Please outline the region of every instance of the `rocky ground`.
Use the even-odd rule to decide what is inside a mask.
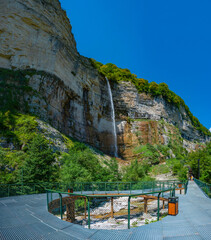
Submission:
[[[154,176],[153,176],[156,180],[157,181],[163,181],[174,180],[178,180],[177,177],[175,177],[171,172],[169,173],[161,174]]]
[[[128,229],[128,197],[120,197],[115,199],[114,198],[113,206],[114,212],[114,216],[115,217],[111,218],[111,201],[106,201],[102,202],[98,207],[92,208],[90,212],[91,214],[91,223],[90,225],[91,229]],[[130,219],[130,224],[131,228],[141,226],[153,222],[157,220],[157,200],[152,201],[148,201],[148,214],[144,213],[144,206],[143,197],[131,198],[131,205],[130,210],[131,214]],[[87,220],[88,219],[84,220],[84,216],[79,215],[75,218],[77,219],[76,223],[81,224],[86,228],[88,228]],[[161,216],[165,216],[168,210],[167,207],[167,203],[165,203],[165,209],[163,209],[162,202],[160,200],[160,212]]]

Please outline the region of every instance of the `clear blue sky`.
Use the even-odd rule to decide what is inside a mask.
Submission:
[[[159,83],[164,82],[168,84],[170,89],[183,98],[185,102],[189,107],[192,112],[206,128],[211,128],[211,23],[211,0],[99,0],[79,0],[75,1],[67,0],[60,0],[62,8],[66,10],[72,26],[72,30],[76,40],[79,53],[87,57],[91,57],[105,64],[110,62],[115,64],[121,68],[128,68],[133,73],[142,78]]]

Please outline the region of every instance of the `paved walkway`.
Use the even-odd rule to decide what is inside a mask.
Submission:
[[[194,182],[189,182],[188,191],[187,195],[179,195],[179,214],[176,216],[167,216],[161,221],[128,230],[102,230],[86,229],[78,225],[69,223],[61,220],[47,212],[46,207],[46,194],[19,196],[0,199],[0,239],[9,239],[7,240],[15,239],[26,240],[30,239],[69,240],[89,239],[104,240],[137,240],[141,239],[146,240],[159,240],[163,239],[168,240],[193,240],[204,239],[211,240],[211,200],[206,197]]]

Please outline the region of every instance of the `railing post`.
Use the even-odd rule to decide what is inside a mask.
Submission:
[[[114,216],[113,203],[113,197],[111,197],[111,218],[115,217]]]
[[[90,230],[90,199],[88,198],[87,197],[88,201],[88,227]]]
[[[62,195],[63,194],[59,193],[60,199],[60,211],[61,221],[63,219],[62,208]]]
[[[157,213],[157,221],[159,221],[160,213],[159,207],[160,209],[159,203],[161,191],[158,195],[158,199],[157,208],[158,206]]]
[[[175,185],[174,188],[172,192],[172,196],[175,197]]]
[[[22,169],[22,195],[23,193],[23,167]]]
[[[163,185],[162,187],[162,191],[164,191],[164,183],[164,181],[162,185]],[[162,192],[162,198],[164,196],[164,192]]]
[[[47,198],[47,209],[49,212],[49,203],[48,190],[46,190]]]
[[[130,199],[131,197],[129,195],[128,200],[128,229],[130,229]]]

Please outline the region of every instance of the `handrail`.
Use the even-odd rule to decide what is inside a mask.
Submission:
[[[181,183],[180,181],[172,180],[169,180],[165,181],[151,181],[145,182],[141,181],[137,182],[83,182],[68,183],[54,182],[39,182],[31,183],[33,182],[27,183],[16,183],[8,184],[0,183],[0,197],[7,197],[11,196],[29,194],[40,193],[44,193],[46,188],[50,189],[66,191],[69,187],[69,189],[74,189],[75,192],[80,192],[81,194],[85,191],[93,191],[91,192],[100,191],[118,191],[126,190],[130,191],[130,193],[133,191],[141,188],[146,189],[153,188],[153,186],[163,185],[165,187],[169,187],[175,184]]]
[[[92,194],[85,194],[73,193],[58,191],[57,190],[45,189],[47,193],[52,193],[50,192],[55,193],[66,194],[72,196],[82,196],[91,198],[98,197],[109,197],[109,195],[107,194],[102,195]],[[118,197],[122,196],[126,197],[129,196],[133,197],[137,196],[153,194],[166,192],[170,191],[174,191],[176,187],[172,187],[174,188],[170,188],[163,190],[156,191],[150,192],[145,192],[133,194],[126,194],[122,195],[118,194],[116,195],[112,195],[112,197]]]
[[[194,181],[200,188],[207,197],[211,198],[211,184],[209,184],[198,179],[194,178]]]
[[[88,227],[90,230],[90,202],[91,198],[97,198],[120,197],[125,196],[123,197],[128,197],[128,230],[130,227],[130,203],[131,197],[135,197],[145,195],[151,195],[158,194],[157,197],[158,204],[157,205],[157,221],[159,221],[160,215],[159,202],[161,193],[168,192],[170,192],[170,196],[172,197],[176,196],[175,195],[176,184],[173,184],[171,187],[165,188],[160,184],[158,188],[160,187],[160,189],[158,190],[154,190],[154,186],[152,186],[151,191],[141,192],[133,194],[130,193],[122,195],[118,193],[119,194],[112,194],[112,196],[107,194],[106,193],[101,195],[97,194],[89,194],[72,193],[64,191],[60,191],[51,189],[46,189],[47,199],[47,208],[49,211],[49,205],[52,201],[52,193],[57,193],[59,196],[60,205],[59,207],[60,211],[61,219],[63,218],[62,197],[62,195],[75,196],[84,197],[87,199],[88,205]],[[51,194],[51,201],[49,201],[49,197],[48,194]],[[185,182],[185,187],[186,189],[187,185]],[[138,189],[141,190],[145,190],[143,189]]]
[[[131,182],[131,184],[135,183],[135,184],[139,183],[143,183],[144,181],[138,181],[126,182],[122,181],[118,181],[116,182],[71,182],[73,183],[67,182],[62,182],[64,183],[60,182],[29,182],[25,183],[24,181],[24,184],[31,185],[36,184],[77,184],[75,185],[80,184],[95,184],[102,183],[100,184],[105,183],[112,184],[119,183],[130,184]],[[146,181],[146,182],[150,183],[149,182],[153,183],[154,182],[163,182],[178,183],[182,181],[176,180],[158,180],[156,181]],[[0,183],[0,185],[22,185],[23,183],[20,182],[21,183]],[[182,182],[184,182],[183,180]]]

